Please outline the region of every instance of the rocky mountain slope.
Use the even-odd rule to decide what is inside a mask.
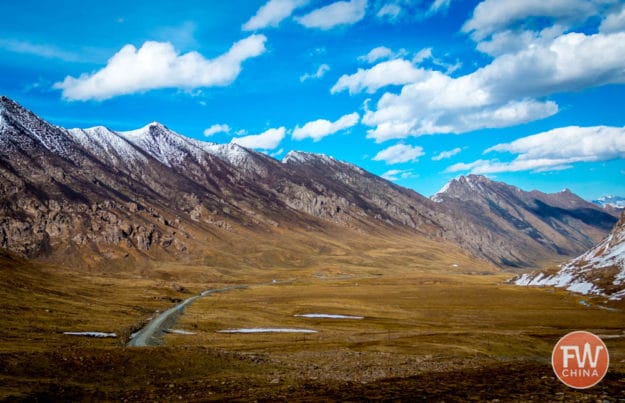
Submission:
[[[98,260],[130,257],[173,258],[200,256],[207,248],[231,245],[233,238],[257,234],[283,236],[290,231],[318,231],[333,237],[338,229],[379,236],[390,233],[424,237],[460,246],[473,255],[502,266],[534,266],[546,260],[578,254],[605,236],[617,218],[567,192],[551,195],[535,192],[527,192],[480,177],[458,178],[431,200],[356,167],[327,156],[292,151],[281,161],[233,144],[215,144],[187,138],[156,122],[131,132],[116,132],[104,127],[68,130],[51,125],[6,97],[0,99],[0,247],[29,257],[56,256],[73,256]]]
[[[473,228],[480,228],[483,236],[476,248],[487,249],[486,255],[497,253],[502,256],[503,263],[512,266],[525,266],[528,262],[535,265],[558,257],[575,255],[589,248],[609,232],[616,221],[615,216],[580,198],[567,190],[553,194],[547,194],[537,191],[527,192],[501,182],[495,182],[482,176],[471,175],[453,180],[432,197],[433,201],[445,205],[453,211],[463,213],[463,217]],[[502,250],[507,250],[508,254],[504,255]]]
[[[526,286],[553,286],[584,294],[591,294],[608,296],[615,300],[625,298],[625,212],[623,212],[619,221],[611,233],[597,245],[582,255],[561,266],[557,272],[551,273],[542,271],[521,275],[514,280],[514,284]]]

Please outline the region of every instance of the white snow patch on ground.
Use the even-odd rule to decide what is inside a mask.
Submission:
[[[94,332],[63,332],[64,335],[79,336],[87,337],[104,338],[116,338],[117,334],[116,333]]]
[[[317,333],[317,331],[309,329],[287,328],[243,328],[239,329],[231,329],[221,330],[217,332],[219,333],[279,333]]]
[[[340,319],[361,320],[365,318],[362,316],[343,315],[337,314],[328,314],[313,313],[309,314],[298,314],[293,316],[297,317],[310,318],[333,319]]]
[[[164,331],[166,332],[166,333],[182,335],[194,335],[197,333],[186,331],[187,330],[175,329],[168,329]]]

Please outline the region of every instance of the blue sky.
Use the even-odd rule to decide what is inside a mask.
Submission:
[[[222,143],[235,142],[264,152],[279,159],[292,149],[322,153],[353,163],[428,196],[458,175],[477,173],[524,188],[553,192],[568,188],[588,199],[608,194],[625,195],[625,3],[621,0],[419,0],[270,0],[110,2],[72,1],[26,1],[4,3],[0,30],[0,91],[53,123],[69,128],[104,125],[114,130],[131,130],[156,120],[185,136]]]

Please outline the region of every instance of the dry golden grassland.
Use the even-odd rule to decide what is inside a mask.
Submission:
[[[224,254],[214,248],[198,261],[128,265],[118,262],[108,268],[90,269],[29,262],[5,255],[0,256],[0,398],[83,400],[166,400],[275,399],[424,398],[455,400],[500,398],[552,400],[562,398],[619,398],[625,389],[625,304],[578,296],[559,290],[516,287],[505,282],[512,277],[445,244],[410,236],[348,238],[306,233],[292,233],[287,239],[236,239]],[[586,392],[575,392],[558,383],[549,369],[549,357],[557,339],[570,331],[584,329],[604,336],[613,361],[609,375],[601,385]],[[245,289],[206,296],[187,308],[174,327],[195,333],[191,335],[168,334],[160,347],[126,348],[127,337],[155,314],[201,291],[231,285],[249,285]],[[218,330],[255,327],[315,329],[315,334],[224,334]],[[116,332],[120,337],[111,340],[63,336],[64,331]],[[308,313],[337,314],[363,316],[362,320],[301,318],[293,315]]]

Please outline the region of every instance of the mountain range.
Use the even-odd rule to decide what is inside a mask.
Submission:
[[[608,209],[612,208],[613,209],[621,209],[619,210],[625,209],[625,197],[610,195],[606,196],[603,196],[597,199],[592,201],[593,203]]]
[[[131,258],[172,259],[202,256],[209,246],[224,248],[233,240],[252,234],[281,237],[287,242],[289,231],[314,231],[330,238],[354,232],[374,237],[389,233],[404,234],[460,247],[468,254],[501,267],[515,268],[534,267],[579,255],[603,239],[617,221],[617,213],[586,201],[568,191],[552,194],[524,190],[480,176],[471,175],[454,179],[430,199],[386,180],[351,164],[323,155],[292,151],[279,161],[264,154],[233,144],[217,144],[195,140],[181,135],[156,122],[134,131],[117,132],[101,126],[87,129],[66,129],[52,125],[8,98],[0,97],[0,247],[25,257],[100,262]]]

